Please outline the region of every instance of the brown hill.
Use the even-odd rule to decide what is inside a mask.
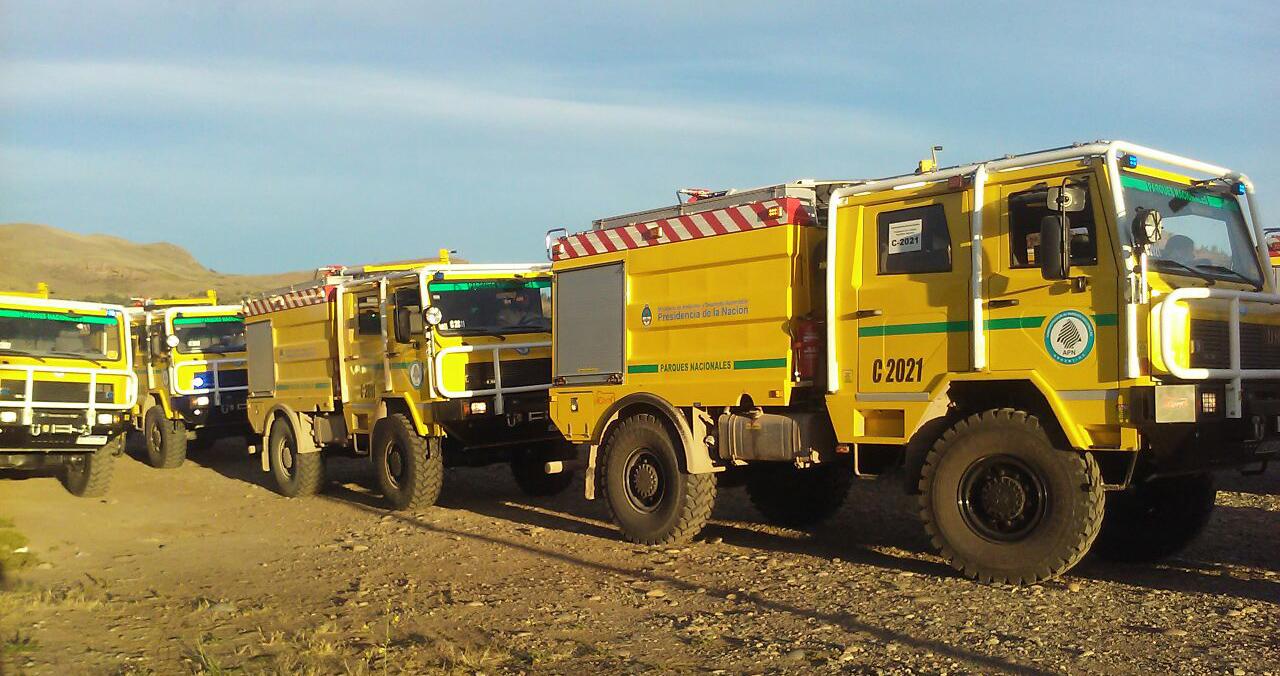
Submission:
[[[311,271],[264,275],[222,274],[203,266],[185,249],[169,243],[138,244],[122,238],[100,234],[87,235],[36,224],[0,224],[0,290],[30,290],[40,281],[48,282],[52,294],[63,298],[123,302],[132,296],[179,297],[199,295],[212,287],[225,302],[235,302],[246,293],[298,283],[312,278]]]

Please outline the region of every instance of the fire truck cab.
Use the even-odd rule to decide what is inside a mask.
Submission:
[[[138,299],[129,312],[134,338],[133,350],[139,390],[132,421],[144,438],[148,462],[155,468],[180,467],[190,450],[211,445],[222,437],[246,435],[249,431],[245,415],[246,363],[243,316],[239,305],[218,305],[216,293],[211,290],[204,297],[180,299]]]
[[[518,486],[529,494],[546,495],[563,491],[572,479],[572,472],[546,473],[549,461],[559,468],[574,452],[552,426],[547,405],[550,382],[550,274],[547,266],[454,264],[443,250],[439,261],[323,270],[313,285],[266,293],[245,301],[249,362],[248,419],[262,439],[262,469],[272,472],[283,495],[314,494],[323,484],[323,457],[329,453],[369,458],[382,493],[395,508],[418,508],[434,504],[441,490],[444,466],[475,466],[508,461]]]
[[[48,298],[48,288],[42,283],[36,293],[0,293],[0,469],[55,470],[67,490],[77,496],[91,497],[106,494],[115,458],[123,452],[128,413],[135,401],[136,385],[129,348],[130,329],[122,306]]]

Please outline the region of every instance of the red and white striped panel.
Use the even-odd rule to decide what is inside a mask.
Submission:
[[[600,230],[593,230],[562,237],[553,245],[553,260],[562,260],[735,233],[788,224],[807,225],[813,221],[802,199],[784,198],[740,205],[703,212]]]
[[[244,312],[246,316],[255,316],[277,311],[325,303],[332,298],[335,287],[325,285],[277,294],[274,294],[246,301],[244,305]]]

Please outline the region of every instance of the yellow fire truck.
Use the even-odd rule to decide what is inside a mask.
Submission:
[[[571,441],[589,445],[587,494],[602,494],[625,537],[640,543],[671,543],[695,536],[711,512],[719,478],[743,482],[759,511],[781,523],[803,526],[829,516],[841,505],[852,479],[903,466],[931,540],[952,566],[973,578],[1025,584],[1062,574],[1091,549],[1116,558],[1139,559],[1171,554],[1196,535],[1214,505],[1213,468],[1262,466],[1280,447],[1280,317],[1252,185],[1245,176],[1217,166],[1123,142],[1098,141],[969,165],[867,181],[792,183],[743,192],[699,193],[695,202],[597,221],[588,232],[547,234],[555,279],[553,420]]]
[[[128,412],[134,403],[136,386],[129,349],[130,331],[123,306],[52,299],[43,283],[36,293],[0,293],[0,469],[41,470],[56,469],[64,486],[74,495],[90,497],[104,495],[109,485],[115,456],[123,451]]]
[[[218,305],[215,292],[210,289],[204,297],[180,299],[138,299],[138,307],[128,308],[134,339],[134,362],[140,388],[132,421],[144,438],[148,461],[154,468],[173,468],[181,465],[189,449],[211,444],[220,437],[246,435],[249,430],[245,416],[246,362],[243,319],[240,305]]]
[[[262,438],[262,466],[273,474],[282,495],[312,494],[323,486],[323,453],[346,453],[370,458],[381,491],[395,508],[418,508],[434,504],[441,490],[444,466],[473,466],[509,461],[519,488],[535,496],[561,492],[573,478],[569,472],[546,473],[545,466],[560,467],[574,452],[549,422],[547,389],[550,385],[550,274],[548,266],[453,264],[443,249],[439,261],[323,270],[315,284],[267,293],[245,300],[248,353],[248,412],[251,425]]]

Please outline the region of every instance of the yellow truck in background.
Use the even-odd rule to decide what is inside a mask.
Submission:
[[[123,306],[48,298],[48,288],[42,283],[36,293],[0,292],[0,469],[55,470],[66,489],[76,496],[92,497],[104,495],[110,483],[114,460],[123,451],[129,415],[137,392],[129,348],[130,331]]]
[[[550,273],[547,265],[453,265],[444,250],[439,261],[323,270],[315,284],[265,293],[245,300],[248,353],[248,412],[250,424],[261,438],[262,468],[271,472],[282,495],[293,496],[315,493],[324,483],[323,455],[337,453],[369,458],[384,497],[397,509],[414,509],[434,504],[442,488],[444,467],[509,462],[516,482],[527,494],[546,495],[561,492],[573,478],[570,471],[547,472],[546,468],[563,469],[574,452],[549,422],[547,389],[550,385]]]
[[[923,165],[916,173],[875,180],[832,182],[802,181],[743,192],[698,192],[694,202],[597,221],[588,232],[547,234],[554,275],[554,381],[551,416],[569,440],[588,445],[587,495],[601,495],[627,539],[649,544],[685,541],[699,532],[711,512],[719,481],[742,482],[761,513],[792,527],[814,523],[837,511],[854,478],[902,466],[932,542],[952,567],[975,579],[1027,584],[1060,575],[1091,550],[1120,559],[1154,558],[1174,552],[1197,535],[1214,505],[1213,468],[1263,466],[1280,451],[1280,315],[1253,188],[1247,177],[1224,168],[1124,142],[1100,141],[944,169]]]
[[[133,350],[139,390],[132,423],[143,434],[148,462],[155,468],[180,467],[190,450],[213,444],[219,437],[248,435],[249,429],[245,415],[247,376],[243,318],[240,305],[218,305],[216,293],[211,290],[203,297],[180,299],[137,299],[137,306],[128,309],[134,339]]]

